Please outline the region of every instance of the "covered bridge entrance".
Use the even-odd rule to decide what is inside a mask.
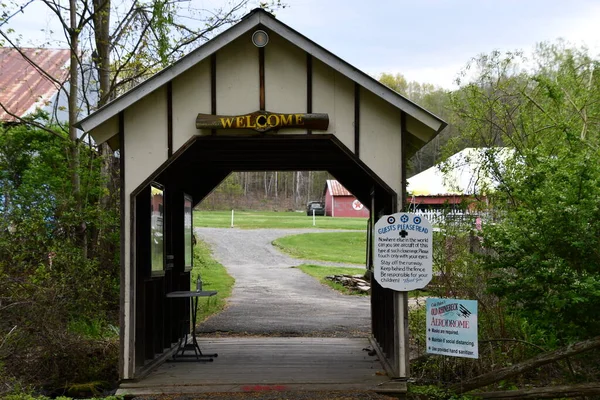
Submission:
[[[106,142],[120,151],[121,173],[121,379],[137,379],[169,355],[182,335],[181,322],[190,310],[185,299],[166,299],[166,293],[190,289],[191,241],[189,222],[190,207],[198,203],[232,171],[295,170],[327,170],[371,210],[371,221],[400,209],[404,203],[404,160],[444,128],[444,122],[346,63],[262,10],[255,10],[238,23],[177,62],[78,123],[99,143]],[[395,377],[407,377],[407,300],[405,294],[383,289],[374,282],[371,297],[372,334]],[[372,269],[370,257],[367,268]]]

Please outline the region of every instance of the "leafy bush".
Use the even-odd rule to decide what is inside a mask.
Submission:
[[[434,267],[440,279],[427,290],[434,296],[467,298],[479,301],[479,360],[424,355],[423,333],[416,336],[421,341],[413,343],[422,355],[410,366],[419,383],[458,382],[491,370],[514,364],[541,353],[598,335],[600,323],[596,316],[600,301],[600,62],[588,56],[585,50],[568,48],[560,43],[556,45],[541,45],[533,56],[536,67],[534,71],[526,71],[517,53],[483,55],[473,61],[475,78],[453,94],[453,107],[460,134],[450,154],[465,146],[482,148],[481,173],[492,178],[493,190],[486,192],[487,215],[481,231],[474,236],[470,227],[446,225],[435,238]],[[598,352],[590,352],[538,368],[519,377],[498,384],[499,389],[509,389],[525,383],[544,385],[599,380]],[[422,310],[413,310],[410,317],[422,318]],[[422,330],[422,324],[412,322],[411,329]]]
[[[585,49],[569,48],[560,43],[554,45],[540,45],[533,55],[536,70],[528,72],[520,55],[513,53],[504,55],[498,52],[477,58],[473,64],[480,70],[477,79],[454,94],[454,108],[458,117],[462,143],[487,148],[481,169],[496,182],[495,190],[489,193],[488,199],[497,217],[493,223],[484,224],[484,247],[488,250],[483,260],[485,268],[491,272],[490,288],[510,309],[540,329],[553,333],[561,344],[590,337],[600,331],[600,321],[595,317],[600,304],[600,156],[600,61],[590,57]],[[510,150],[500,150],[499,145]]]
[[[512,200],[519,205],[507,210],[500,222],[484,227],[485,246],[495,251],[485,258],[486,268],[495,273],[490,280],[490,289],[541,331],[554,332],[561,343],[595,336],[600,330],[600,320],[595,316],[600,305],[600,203],[600,151],[588,151],[588,143],[572,143],[563,153],[552,158],[541,155],[535,150],[519,158],[520,170],[504,180]],[[505,202],[506,196],[499,195]]]
[[[0,372],[1,391],[27,386],[52,392],[65,390],[70,385],[83,382],[115,382],[117,378],[118,354],[117,338],[114,333],[108,334],[109,327],[118,325],[119,273],[119,238],[117,200],[118,192],[107,192],[107,181],[101,172],[103,160],[91,149],[81,145],[78,175],[81,185],[80,193],[74,194],[68,148],[72,144],[58,131],[54,134],[22,125],[0,130],[0,210],[2,214],[0,222],[0,362],[4,367]],[[102,336],[90,337],[94,330],[103,331]]]

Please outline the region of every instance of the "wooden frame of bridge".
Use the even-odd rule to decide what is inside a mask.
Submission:
[[[370,209],[372,222],[383,215],[399,211],[405,203],[405,160],[442,130],[446,123],[335,56],[262,10],[254,10],[238,23],[177,62],[79,122],[78,127],[90,133],[97,143],[107,142],[114,149],[119,149],[121,182],[121,343],[120,376],[124,381],[139,378],[168,356],[181,335],[180,319],[189,311],[187,303],[165,300],[165,292],[190,289],[190,273],[185,264],[184,225],[183,218],[185,197],[197,204],[233,171],[294,170],[327,170]],[[372,335],[392,375],[400,379],[408,377],[407,318],[407,294],[384,289],[373,281],[372,296]],[[162,269],[152,271],[150,187],[154,183],[164,191],[164,263]],[[252,34],[260,29],[269,35],[268,45],[259,48],[252,43]],[[367,268],[373,269],[371,256]]]

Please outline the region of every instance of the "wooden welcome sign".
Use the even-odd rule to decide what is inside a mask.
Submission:
[[[276,130],[284,128],[297,128],[311,130],[325,130],[328,128],[329,120],[328,114],[320,113],[298,113],[294,114],[282,113],[274,113],[267,111],[257,111],[249,114],[237,116],[226,116],[207,114],[198,114],[196,121],[196,125],[197,129],[251,129],[260,132],[266,132],[270,130]]]

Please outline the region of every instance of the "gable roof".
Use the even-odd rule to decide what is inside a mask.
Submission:
[[[69,49],[20,48],[20,49],[0,47],[0,103],[11,113],[19,117],[23,117],[35,111],[36,108],[44,108],[60,90],[60,86],[43,74],[24,57],[21,52],[42,70],[59,82],[63,82],[68,76],[68,65],[70,54]],[[13,122],[18,120],[0,107],[0,121],[7,122]]]
[[[346,189],[343,185],[336,180],[327,180],[326,183],[326,189],[332,197],[333,196],[353,196],[353,194]]]
[[[271,14],[261,9],[256,9],[247,15],[238,23],[209,41],[168,67],[159,72],[147,80],[78,122],[76,126],[88,132],[92,130],[130,106],[146,95],[157,89],[227,45],[242,35],[259,26],[266,27],[322,62],[399,109],[416,120],[418,127],[427,131],[426,135],[418,135],[417,139],[424,144],[444,129],[447,124],[441,119],[349,64],[291,28],[279,21]],[[408,131],[417,137],[416,132],[412,132],[409,126]]]

